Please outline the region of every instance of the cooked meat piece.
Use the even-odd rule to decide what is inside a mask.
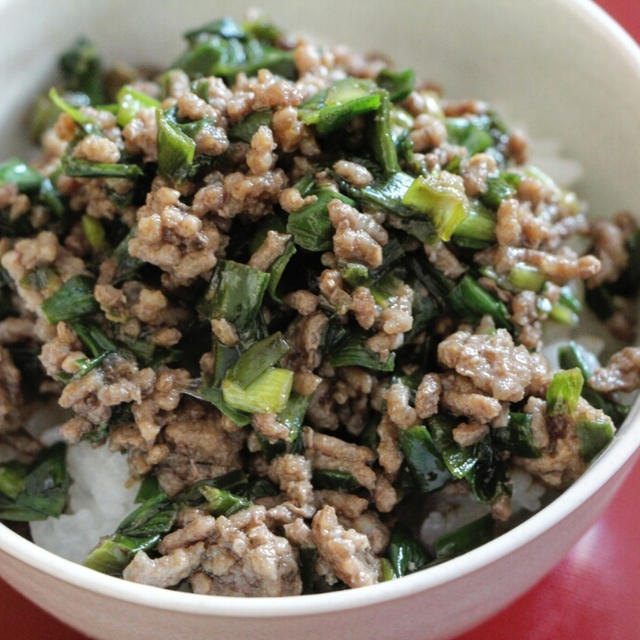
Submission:
[[[312,536],[320,554],[328,563],[338,577],[350,587],[354,588],[369,585],[378,582],[379,572],[379,561],[372,552],[370,542],[366,535],[359,533],[353,529],[346,529],[339,524],[334,507],[326,506],[314,515],[312,526]]]

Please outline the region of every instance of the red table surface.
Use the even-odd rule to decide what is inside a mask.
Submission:
[[[455,640],[626,640],[640,639],[640,546],[637,535],[640,524],[640,463],[638,463],[605,513],[552,572],[526,594],[498,615]],[[33,640],[40,637],[49,640],[87,640],[83,636],[54,619],[24,598],[0,579],[0,627],[12,630],[0,634],[13,640]],[[598,0],[600,4],[636,38],[640,41],[640,0]]]

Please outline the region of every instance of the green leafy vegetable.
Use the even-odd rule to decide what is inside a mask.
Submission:
[[[582,457],[589,463],[600,451],[606,447],[613,438],[615,430],[610,420],[604,419],[598,419],[596,420],[587,420],[579,421],[576,428]]]
[[[289,351],[290,347],[279,331],[260,341],[255,343],[245,351],[228,371],[226,376],[245,390],[248,386],[268,369],[274,365]]]
[[[245,388],[233,381],[227,376],[222,383],[222,395],[224,402],[234,409],[250,413],[278,413],[284,409],[290,395],[293,379],[293,372],[287,369],[271,368],[265,371]]]
[[[224,318],[235,327],[241,337],[248,334],[253,335],[255,328],[255,322],[262,305],[263,296],[267,288],[270,276],[264,272],[230,260],[220,260],[217,266],[204,299],[199,308],[200,312],[210,318]]]
[[[318,489],[332,490],[346,492],[352,492],[359,488],[359,483],[351,473],[342,471],[327,469],[314,469],[312,479],[313,486]]]
[[[84,93],[89,97],[91,104],[103,104],[105,97],[102,82],[102,73],[101,64],[97,49],[90,41],[82,37],[77,39],[73,46],[62,54],[59,62],[66,89]]]
[[[330,363],[332,367],[351,366],[357,366],[373,370],[389,372],[394,370],[395,357],[395,353],[391,353],[385,361],[381,360],[379,355],[368,348],[365,343],[367,337],[354,331],[352,334],[348,334],[345,339],[338,343],[331,352]]]
[[[343,127],[354,117],[361,114],[378,110],[381,103],[381,96],[374,82],[369,79],[353,78],[349,77],[334,83],[328,90],[322,91],[313,96],[299,107],[299,117],[306,124],[316,126],[317,133],[322,136],[333,132]]]
[[[223,489],[209,486],[201,486],[199,490],[207,502],[206,506],[207,510],[215,516],[229,516],[243,509],[250,507],[252,503],[241,496],[233,494]]]
[[[134,179],[144,175],[143,169],[135,164],[129,164],[107,163],[93,162],[83,159],[66,156],[63,160],[62,166],[64,175],[74,177],[93,177],[116,178],[123,178]]]
[[[491,540],[494,536],[494,523],[490,513],[457,529],[438,538],[435,543],[436,558],[440,560],[449,559],[467,552]]]
[[[66,468],[66,447],[62,444],[57,444],[43,451],[32,466],[27,470],[12,463],[0,466],[0,519],[15,521],[29,521],[44,520],[50,517],[58,517],[62,512],[66,503],[69,480]]]
[[[11,158],[0,165],[0,185],[15,183],[21,193],[31,193],[39,190],[44,178],[40,173],[17,158]]]
[[[401,524],[397,524],[394,528],[392,533],[388,551],[389,558],[395,577],[401,577],[422,569],[428,564],[431,558],[419,541],[414,538],[408,528]]]
[[[228,135],[229,139],[233,141],[240,141],[250,143],[253,136],[261,126],[270,126],[272,115],[272,110],[264,109],[253,112],[242,120],[236,123],[229,128]]]
[[[194,159],[196,144],[194,140],[184,133],[176,123],[161,109],[156,109],[156,116],[157,125],[158,169],[160,173],[176,182],[183,182],[189,174]]]
[[[160,104],[157,100],[146,94],[128,85],[124,85],[119,90],[116,97],[118,105],[117,118],[117,122],[120,127],[124,127],[133,120],[141,109],[150,107],[159,108]]]
[[[327,206],[331,200],[338,199],[351,205],[355,204],[353,200],[335,191],[324,188],[315,192],[317,199],[312,203],[289,215],[286,230],[292,235],[295,244],[310,251],[325,251],[332,248],[333,227],[330,221]]]
[[[388,91],[391,101],[396,102],[402,101],[412,92],[415,81],[415,73],[411,68],[403,71],[393,71],[389,69],[383,69],[376,78],[376,82],[378,86]]]
[[[381,92],[380,105],[374,116],[374,120],[372,140],[372,146],[375,159],[381,166],[386,174],[392,174],[400,171],[400,166],[394,141],[392,137],[390,115],[391,103],[388,92]]]
[[[413,475],[416,485],[420,488],[421,492],[426,494],[441,488],[450,480],[450,475],[426,427],[421,424],[410,428],[401,430],[398,436],[398,444]]]
[[[73,320],[83,316],[97,312],[99,308],[93,294],[94,282],[92,278],[86,276],[78,275],[69,279],[51,296],[42,302],[41,309],[50,324],[54,324],[61,321]]]
[[[547,407],[547,414],[552,416],[565,414],[571,416],[575,411],[583,387],[584,379],[580,369],[576,367],[572,369],[559,371],[555,373],[547,391],[546,397]]]
[[[494,437],[494,441],[499,448],[509,451],[514,455],[522,457],[533,458],[540,457],[541,453],[539,449],[533,444],[533,435],[531,427],[532,415],[524,413],[510,412],[508,424],[502,428],[497,428],[492,431]]]
[[[402,200],[403,204],[429,216],[441,240],[448,241],[461,223],[469,214],[469,202],[459,178],[446,172],[442,172],[417,177],[409,188]]]

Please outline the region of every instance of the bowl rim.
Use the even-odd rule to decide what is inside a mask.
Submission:
[[[41,573],[49,575],[76,587],[118,600],[151,608],[203,616],[265,618],[308,616],[369,606],[410,596],[444,584],[456,581],[510,554],[542,535],[553,526],[576,511],[622,469],[640,449],[640,398],[634,404],[621,433],[577,481],[552,502],[518,526],[470,552],[441,564],[399,579],[361,588],[328,593],[270,598],[249,598],[202,595],[172,591],[130,582],[96,572],[58,556],[30,542],[0,523],[0,550]],[[555,0],[559,10],[571,13],[598,37],[605,39],[630,66],[640,82],[640,48],[630,35],[608,14],[591,0]],[[16,4],[18,0],[0,0],[0,10]]]

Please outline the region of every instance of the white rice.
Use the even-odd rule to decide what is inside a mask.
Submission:
[[[31,532],[33,540],[36,544],[60,556],[76,562],[82,562],[101,537],[113,533],[122,519],[133,510],[137,486],[125,487],[130,475],[125,455],[110,452],[106,445],[94,448],[85,442],[69,448],[67,456],[68,471],[73,480],[69,493],[69,514],[43,521],[31,523]]]

